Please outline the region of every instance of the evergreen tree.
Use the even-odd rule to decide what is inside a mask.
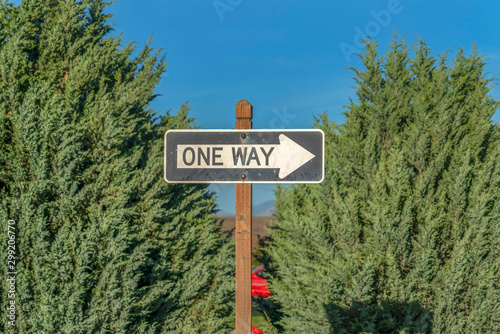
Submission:
[[[16,220],[16,331],[22,333],[223,333],[234,323],[233,309],[232,248],[216,223],[214,198],[203,186],[169,185],[163,179],[163,134],[170,128],[193,128],[193,122],[187,115],[188,108],[185,104],[176,116],[167,115],[159,119],[148,107],[166,65],[160,51],[154,51],[148,44],[134,58],[132,43],[122,47],[120,37],[108,37],[111,29],[103,9],[109,4],[99,0],[27,0],[17,7],[9,4],[0,5],[0,220],[2,224],[1,245],[7,246],[7,220]],[[0,277],[1,332],[14,330],[7,322],[7,294],[5,282],[7,267],[2,265]]]
[[[354,69],[358,98],[347,106],[345,123],[340,126],[321,115],[316,125],[326,133],[326,166],[324,183],[314,185],[297,185],[277,191],[276,229],[272,233],[272,243],[266,251],[266,265],[272,276],[270,288],[281,313],[280,325],[289,333],[499,333],[500,327],[500,127],[490,119],[500,104],[488,95],[492,85],[485,73],[485,60],[474,51],[469,55],[460,49],[452,63],[445,55],[435,58],[423,40],[412,47],[395,39],[385,54],[379,56],[375,42],[368,42],[362,58],[364,70]]]

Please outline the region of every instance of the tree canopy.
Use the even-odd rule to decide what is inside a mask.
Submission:
[[[474,48],[470,55],[459,49],[454,60],[445,55],[436,58],[423,40],[411,46],[395,39],[384,54],[379,54],[377,44],[369,40],[361,58],[364,69],[353,68],[356,84],[356,98],[346,107],[344,124],[338,125],[323,115],[317,119],[316,126],[324,130],[326,138],[326,166],[324,183],[316,185],[297,185],[277,190],[276,229],[271,233],[272,241],[264,259],[271,274],[271,291],[281,313],[279,325],[288,333],[500,333],[500,133],[498,124],[490,120],[500,104],[488,94],[493,86],[485,71],[486,61]]]
[[[234,291],[231,247],[216,221],[214,198],[204,186],[168,185],[163,179],[163,133],[170,128],[193,128],[193,120],[187,116],[188,105],[182,106],[178,114],[159,117],[148,106],[155,96],[154,90],[165,68],[165,57],[160,50],[153,50],[148,43],[137,53],[131,43],[122,46],[122,38],[110,36],[112,29],[104,9],[110,4],[100,0],[24,0],[21,5],[1,4],[0,12],[0,221],[16,220],[16,292],[17,332],[28,333],[223,333],[234,323],[232,299]],[[1,318],[7,320],[6,284],[0,284]],[[6,332],[13,329],[3,320],[1,329]],[[2,233],[0,240],[5,246],[7,233]],[[8,268],[2,266],[1,274],[4,278]]]

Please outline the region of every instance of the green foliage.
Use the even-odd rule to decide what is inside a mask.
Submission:
[[[188,106],[184,105],[176,116],[156,117],[148,107],[166,65],[160,51],[154,51],[148,44],[134,57],[131,43],[122,48],[120,37],[106,37],[111,30],[103,10],[108,4],[100,0],[63,1],[53,0],[27,0],[19,6],[0,5],[0,199],[1,245],[7,246],[7,219],[16,219],[17,236],[16,243],[16,279],[17,333],[225,333],[234,321],[233,308],[232,247],[221,232],[214,213],[214,197],[202,186],[169,185],[163,179],[163,134],[167,129],[193,127],[193,121],[187,117]],[[7,322],[6,283],[0,286],[1,306],[1,333],[13,330]],[[1,266],[0,279],[5,282],[6,266]]]
[[[277,191],[277,210],[271,246],[266,249],[266,267],[272,273],[271,290],[281,313],[280,325],[290,333],[499,333],[500,327],[500,127],[490,119],[500,105],[488,95],[492,85],[485,73],[485,61],[475,50],[468,56],[461,49],[451,63],[445,56],[434,58],[423,40],[413,46],[395,40],[385,54],[378,56],[376,43],[368,42],[362,58],[365,70],[354,69],[358,98],[347,106],[345,125],[337,125],[322,114],[316,125],[326,133],[326,177],[321,185],[297,185]]]

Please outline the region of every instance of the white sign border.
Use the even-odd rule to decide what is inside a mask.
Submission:
[[[235,184],[239,183],[246,184],[268,184],[272,183],[287,184],[315,184],[323,182],[325,175],[325,136],[323,130],[319,129],[170,129],[165,132],[164,139],[164,179],[167,183],[174,184],[220,184],[224,183],[229,184]],[[167,133],[171,132],[235,132],[240,133],[263,132],[320,132],[322,136],[322,165],[321,169],[322,175],[321,179],[317,181],[278,181],[274,180],[270,181],[201,181],[169,181],[167,178],[167,153],[166,149],[167,145]]]

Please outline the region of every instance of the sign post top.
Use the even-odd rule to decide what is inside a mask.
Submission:
[[[251,119],[252,117],[253,106],[246,100],[241,100],[236,104],[235,111],[235,115],[237,119]]]

